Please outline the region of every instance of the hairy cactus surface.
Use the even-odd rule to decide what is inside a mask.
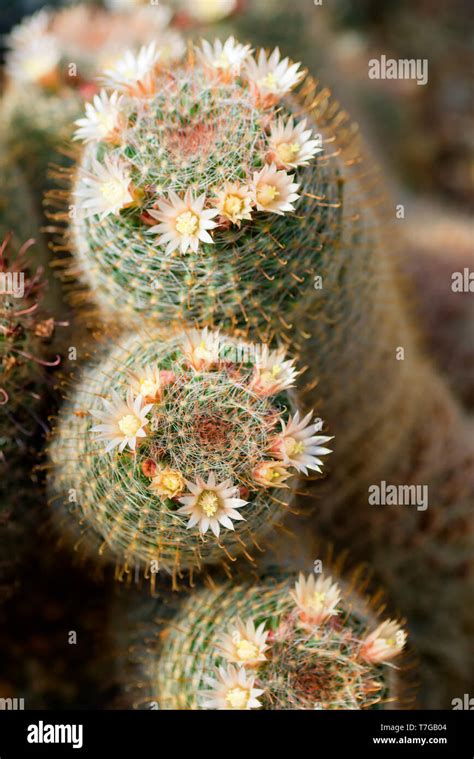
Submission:
[[[214,332],[190,330],[170,337],[156,332],[132,334],[94,366],[86,370],[70,402],[60,415],[50,453],[57,501],[73,503],[82,524],[122,566],[159,567],[173,574],[182,569],[199,569],[202,564],[232,560],[237,553],[248,552],[257,542],[257,537],[279,520],[291,501],[295,486],[293,474],[319,472],[329,437],[317,435],[317,424],[293,410],[293,400],[287,392],[298,373],[282,351],[236,342]]]
[[[306,167],[322,149],[303,118],[294,121],[279,101],[302,77],[297,64],[292,65],[275,51],[268,60],[262,50],[256,63],[250,56],[250,49],[230,38],[224,43],[204,43],[178,68],[165,68],[151,48],[143,48],[128,79],[123,76],[121,62],[102,79],[109,87],[81,122],[76,136],[87,143],[74,187],[75,220],[72,226],[73,242],[84,277],[106,312],[134,313],[157,320],[215,322],[234,328],[249,329],[262,339],[281,325],[298,298],[307,263],[303,249],[299,258],[286,256],[284,250],[308,223],[314,232],[333,211],[318,209],[317,199],[309,194],[311,177],[324,171]],[[99,125],[101,112],[108,115],[107,131]],[[319,255],[311,249],[310,259]]]
[[[382,709],[402,707],[404,702],[403,673],[391,663],[404,649],[407,637],[403,629],[395,620],[381,621],[353,586],[323,575],[274,574],[252,581],[218,583],[211,589],[196,589],[179,607],[174,616],[160,617],[160,606],[141,629],[134,646],[141,672],[140,691],[141,706],[148,708],[155,702],[160,709],[276,710],[313,709]]]

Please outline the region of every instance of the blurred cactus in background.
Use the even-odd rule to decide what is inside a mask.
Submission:
[[[427,348],[454,391],[468,409],[474,410],[474,223],[469,217],[454,213],[448,213],[437,207],[417,205],[413,221],[408,221],[406,234],[407,254],[404,262],[405,268],[414,281],[413,294],[413,310],[422,326],[420,332]]]
[[[134,632],[133,645],[129,650],[136,664],[135,672],[129,675],[129,690],[137,693],[140,707],[181,710],[204,709],[230,710],[375,709],[402,708],[407,703],[406,674],[398,659],[406,644],[406,635],[399,623],[392,620],[381,621],[369,600],[360,595],[356,585],[321,575],[272,574],[257,580],[219,583],[211,589],[198,588],[171,613],[160,601],[146,604],[142,622]]]
[[[296,374],[292,361],[285,361],[282,351],[270,351],[264,346],[241,344],[212,332],[184,332],[171,338],[156,331],[152,334],[140,333],[125,338],[96,365],[86,370],[70,402],[61,412],[51,450],[55,499],[76,511],[71,520],[83,524],[84,544],[95,543],[121,566],[145,568],[148,575],[151,565],[177,576],[181,569],[198,570],[206,563],[233,562],[235,554],[250,552],[270,527],[281,519],[292,500],[295,487],[293,474],[321,471],[322,461],[319,457],[330,452],[324,445],[330,438],[317,434],[317,425],[292,410],[293,403],[286,390],[293,385]]]
[[[62,152],[71,136],[74,119],[79,116],[84,102],[97,91],[95,76],[102,67],[109,64],[128,47],[132,48],[154,39],[162,56],[171,60],[183,52],[184,43],[179,32],[168,27],[172,11],[161,3],[155,6],[148,3],[142,7],[110,13],[103,9],[83,4],[79,4],[56,11],[42,9],[14,28],[9,38],[9,50],[6,57],[7,87],[1,105],[0,119],[6,134],[7,146],[13,158],[21,165],[36,196],[37,204],[41,204],[43,191],[50,186],[47,177],[50,164],[69,165],[71,157]]]

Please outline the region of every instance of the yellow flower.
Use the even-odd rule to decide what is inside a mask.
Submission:
[[[152,492],[161,497],[172,498],[176,497],[182,493],[185,487],[185,480],[179,471],[166,468],[165,469],[157,470],[150,484],[150,488]]]
[[[248,187],[237,182],[226,182],[224,186],[218,193],[215,203],[221,215],[233,223],[240,226],[242,220],[251,220],[252,196]]]

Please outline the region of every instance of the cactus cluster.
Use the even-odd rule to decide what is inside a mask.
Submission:
[[[281,58],[277,49],[268,58],[262,50],[255,61],[249,47],[230,38],[225,42],[206,43],[194,49],[178,68],[164,66],[152,47],[144,48],[134,58],[130,53],[102,78],[107,88],[79,123],[78,137],[86,142],[73,188],[74,212],[71,240],[82,275],[105,311],[123,316],[134,312],[154,320],[214,322],[230,328],[253,328],[253,335],[263,339],[280,326],[301,299],[301,283],[314,287],[309,269],[319,254],[310,237],[333,222],[335,227],[338,202],[319,203],[327,183],[326,170],[313,160],[322,150],[318,136],[307,128],[306,119],[292,116],[292,109],[281,100],[303,77],[298,65]],[[303,236],[300,255],[287,256],[286,249]]]
[[[83,376],[70,403],[61,412],[51,450],[57,501],[71,503],[105,549],[124,565],[150,568],[151,563],[171,573],[184,569],[199,569],[202,564],[234,559],[234,554],[248,551],[288,507],[296,486],[294,475],[321,471],[321,456],[331,452],[324,445],[330,438],[319,434],[310,414],[301,419],[288,390],[293,384],[297,371],[281,350],[239,343],[213,332],[189,330],[172,336],[158,333],[135,333],[125,338]]]
[[[404,649],[407,637],[403,629],[395,620],[380,621],[352,586],[322,575],[273,574],[252,582],[220,583],[209,589],[197,589],[180,607],[177,614],[166,620],[158,616],[145,630],[150,647],[143,650],[143,641],[136,645],[143,681],[140,688],[143,707],[155,701],[160,709],[286,710],[291,709],[366,709],[395,708],[403,703],[402,674],[391,663]]]

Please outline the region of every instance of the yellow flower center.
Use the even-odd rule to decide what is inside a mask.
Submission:
[[[175,226],[178,233],[182,235],[189,236],[195,235],[195,234],[199,227],[199,218],[196,214],[191,211],[185,211],[177,216]]]
[[[116,121],[116,112],[98,112],[96,115],[101,134],[105,136],[114,129]]]
[[[130,414],[127,414],[118,421],[118,426],[123,435],[127,437],[134,437],[141,427],[142,423],[140,419],[134,415]]]
[[[295,440],[295,438],[291,437],[286,437],[284,440],[284,447],[285,453],[289,456],[302,453],[304,450],[304,443],[300,441]]]
[[[214,65],[217,68],[225,69],[229,68],[231,64],[229,59],[226,53],[223,51],[217,59],[215,60]]]
[[[259,650],[256,644],[250,641],[244,639],[237,642],[236,646],[236,650],[239,660],[244,661],[250,661],[255,660],[258,656]]]
[[[271,204],[280,194],[276,187],[272,185],[265,183],[261,183],[258,188],[257,193],[257,199],[259,204],[263,206],[267,206]]]
[[[291,163],[298,154],[300,149],[299,145],[296,143],[282,142],[277,146],[276,151],[278,158],[284,163]]]
[[[269,72],[266,77],[262,78],[259,82],[260,85],[270,90],[275,90],[277,86],[277,81],[275,76],[273,72]]]
[[[182,478],[180,474],[176,472],[169,472],[163,476],[163,486],[169,493],[173,494],[181,490],[182,486]]]
[[[203,340],[194,350],[194,358],[206,362],[210,361],[211,357],[211,353]]]
[[[121,182],[117,180],[111,180],[109,181],[101,182],[99,188],[101,194],[108,204],[112,205],[123,204],[127,190]]]
[[[151,380],[147,379],[143,379],[140,383],[140,394],[145,397],[151,397],[155,396],[158,389],[159,389],[159,385]]]
[[[200,495],[198,501],[199,506],[207,517],[213,517],[218,510],[219,506],[219,501],[218,497],[214,491],[208,491],[204,490]]]
[[[239,217],[242,213],[244,208],[244,200],[238,196],[234,194],[227,195],[223,205],[223,213],[227,216],[232,220]]]
[[[225,699],[230,708],[235,709],[244,709],[247,705],[249,698],[249,692],[245,689],[240,687],[236,687],[229,690],[226,695]]]
[[[279,377],[282,371],[280,366],[276,365],[269,370],[266,370],[261,373],[260,378],[261,382],[265,385],[272,385]]]
[[[312,595],[309,604],[311,609],[319,611],[324,602],[326,598],[326,594],[322,592],[315,591]]]

